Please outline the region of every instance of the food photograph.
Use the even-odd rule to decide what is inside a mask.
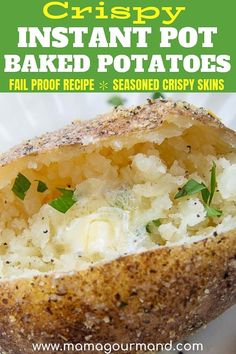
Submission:
[[[199,5],[199,1],[85,0],[23,0],[19,1],[2,1],[0,28],[0,143],[0,354],[78,354],[236,354],[236,86],[236,56],[233,33],[235,24],[236,2],[226,2],[218,6],[214,0],[209,0]]]
[[[71,353],[75,352],[114,353],[174,353],[235,354],[236,274],[236,94],[231,93],[152,93],[104,93],[0,94],[0,210],[0,349],[1,353]]]

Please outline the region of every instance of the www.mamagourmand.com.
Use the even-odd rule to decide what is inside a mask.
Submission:
[[[197,352],[203,352],[204,348],[202,343],[190,343],[184,342],[174,343],[171,341],[165,344],[157,343],[93,343],[77,343],[75,344],[67,342],[62,344],[58,343],[33,343],[32,345],[33,351],[37,352],[45,352],[49,351],[62,352],[83,352],[81,353],[90,352],[98,352],[106,354],[110,354],[116,352],[122,352],[127,353],[135,351],[138,352],[153,352],[164,351],[171,352],[169,351],[182,352],[188,352],[192,351]]]

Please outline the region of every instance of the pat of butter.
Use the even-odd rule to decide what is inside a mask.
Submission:
[[[128,213],[122,210],[115,208],[101,208],[95,213],[75,219],[64,229],[60,229],[57,235],[57,241],[65,246],[65,251],[76,253],[80,253],[84,256],[94,254],[104,254],[108,252],[118,252],[125,243],[128,233]]]

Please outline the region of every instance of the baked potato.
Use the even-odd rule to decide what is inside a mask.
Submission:
[[[236,134],[221,123],[219,119],[202,108],[198,109],[186,103],[176,103],[163,100],[151,101],[147,104],[130,110],[120,109],[89,122],[75,122],[63,129],[23,143],[0,157],[0,231],[1,235],[0,328],[0,346],[5,353],[34,353],[33,343],[41,343],[158,343],[179,340],[213,319],[236,302]],[[50,349],[49,353],[59,353],[63,349]]]

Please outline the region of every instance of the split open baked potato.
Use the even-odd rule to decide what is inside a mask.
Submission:
[[[116,109],[111,113],[89,122],[75,122],[61,130],[24,143],[0,157],[0,326],[0,347],[7,353],[33,353],[32,343],[91,342],[95,343],[164,342],[180,339],[214,318],[236,302],[236,134],[227,128],[214,116],[203,109],[197,109],[186,103],[178,103],[158,100],[130,110]]]

